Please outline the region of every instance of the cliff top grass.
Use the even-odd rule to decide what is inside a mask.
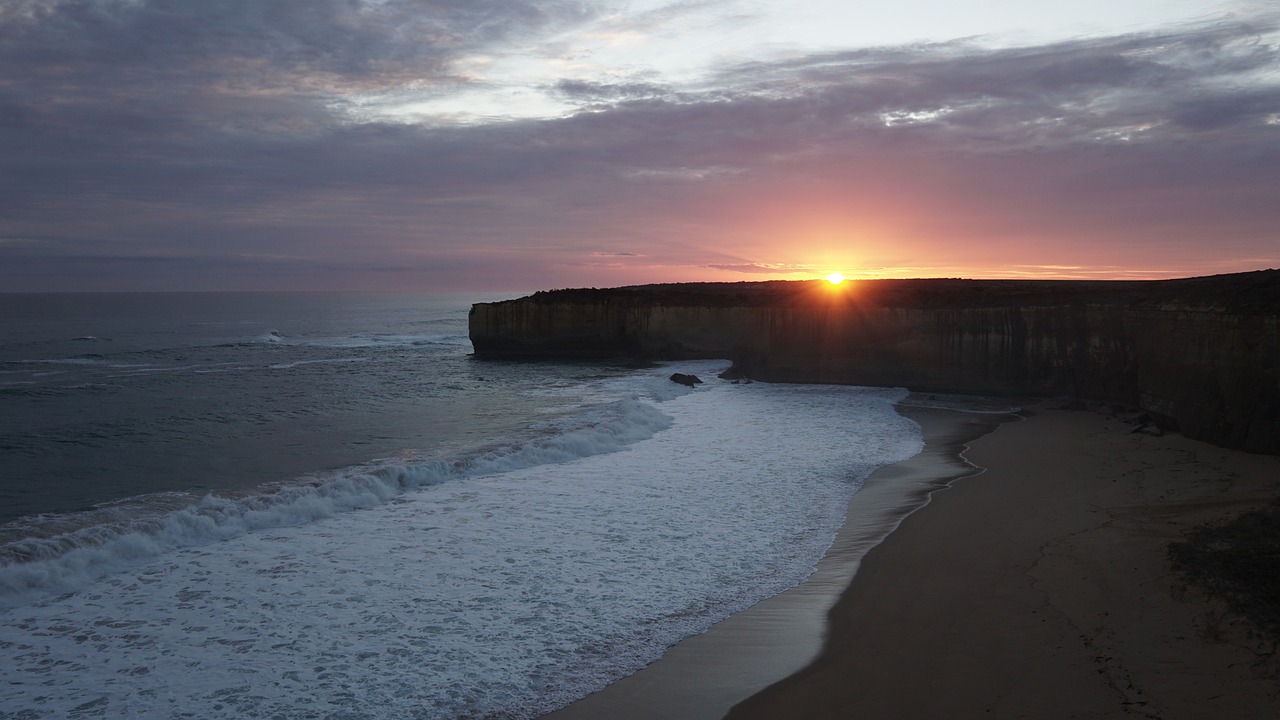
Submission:
[[[645,285],[603,289],[585,288],[541,291],[529,297],[495,304],[524,302],[640,306],[759,307],[811,307],[838,304],[912,308],[1048,307],[1070,305],[1121,305],[1148,309],[1169,308],[1267,315],[1280,314],[1280,270],[1271,269],[1245,273],[1157,281],[911,279],[851,280],[835,287],[823,280],[720,283],[682,283]]]

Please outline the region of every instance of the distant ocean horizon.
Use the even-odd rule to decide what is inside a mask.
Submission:
[[[335,293],[0,294],[0,644],[8,658],[0,670],[0,708],[22,717],[534,717],[586,695],[658,658],[666,647],[806,578],[835,536],[848,502],[872,470],[920,452],[920,427],[893,410],[905,389],[739,383],[716,379],[726,360],[659,364],[481,361],[472,356],[466,328],[470,304],[507,296]],[[692,389],[668,381],[671,371],[695,373],[708,382]]]

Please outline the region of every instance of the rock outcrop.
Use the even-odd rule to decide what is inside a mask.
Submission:
[[[833,287],[822,281],[653,285],[628,288],[548,291],[517,300],[474,305],[470,317],[470,335],[477,357],[599,357],[623,355],[657,359],[728,358],[739,376],[775,382],[814,382],[906,387],[912,390],[1045,396],[1068,395],[1137,407],[1150,414],[1161,427],[1229,447],[1280,454],[1280,271],[1268,271],[1166,281],[1021,281],[899,280],[864,281]]]
[[[696,375],[676,372],[668,378],[673,382],[691,387],[694,387],[699,384],[703,384],[703,381]]]

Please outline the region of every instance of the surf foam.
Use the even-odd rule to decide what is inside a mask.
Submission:
[[[493,448],[446,467],[412,464],[422,478],[354,485],[331,493],[362,509],[285,527],[271,518],[285,507],[214,503],[197,521],[195,535],[223,541],[159,553],[134,537],[116,550],[138,552],[141,562],[71,594],[0,612],[10,658],[0,690],[0,706],[58,716],[84,707],[114,717],[192,714],[207,718],[304,717],[347,714],[388,717],[534,717],[606,685],[657,658],[668,645],[807,577],[835,535],[848,500],[872,470],[920,451],[919,428],[892,410],[905,391],[810,386],[732,385],[717,381],[663,401],[624,398],[598,416],[548,422],[544,436],[521,447]],[[325,505],[323,488],[301,489],[295,508]],[[642,380],[668,392],[656,371]]]

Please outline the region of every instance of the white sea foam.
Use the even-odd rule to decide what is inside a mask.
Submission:
[[[804,579],[834,537],[848,499],[874,468],[920,451],[919,428],[891,408],[906,392],[878,389],[711,382],[692,391],[662,379],[668,369],[640,377],[635,392],[591,416],[549,422],[538,441],[476,453],[454,463],[421,463],[348,476],[317,487],[290,489],[300,495],[285,503],[209,501],[199,510],[172,519],[174,534],[224,540],[174,550],[156,549],[167,531],[117,538],[116,556],[133,553],[139,562],[71,594],[0,612],[8,661],[0,673],[0,707],[55,717],[86,707],[105,717],[161,717],[187,713],[206,718],[307,717],[531,717],[564,704],[648,663],[676,640]],[[706,377],[715,367],[695,364],[690,369]],[[363,510],[338,513],[331,503]]]
[[[451,334],[436,333],[420,335],[397,333],[359,333],[345,336],[321,337],[286,336],[274,330],[252,338],[249,342],[256,343],[333,348],[375,348],[388,349],[404,347],[416,347],[429,345],[470,346],[469,336],[464,332]]]
[[[382,333],[367,333],[341,337],[297,339],[296,343],[321,347],[346,348],[380,348],[413,347],[428,345],[470,346],[470,338],[466,333],[458,334],[441,334],[417,335]]]
[[[97,579],[174,550],[227,540],[254,531],[299,525],[353,510],[368,508],[427,485],[616,451],[670,426],[670,418],[651,405],[630,397],[598,408],[584,415],[545,424],[539,437],[529,441],[486,448],[456,458],[434,459],[410,463],[390,461],[345,471],[306,483],[292,483],[236,499],[210,496],[191,506],[156,517],[121,519],[49,538],[27,538],[0,547],[0,608],[19,606],[53,594],[76,590]]]
[[[209,368],[219,368],[233,363],[201,363],[203,364],[179,365],[131,364],[112,364],[107,367],[118,371],[105,374],[105,377],[114,378],[122,378],[170,373],[180,373],[189,371],[198,372],[207,372]]]
[[[355,357],[353,358],[325,358],[309,360],[301,360],[284,363],[273,364],[269,366],[272,369],[290,369],[301,366],[316,364],[339,363],[365,362],[369,361],[369,357]]]
[[[53,364],[76,365],[104,365],[106,361],[101,356],[82,356],[80,357],[46,359],[39,359],[8,361],[18,363],[38,363]]]

